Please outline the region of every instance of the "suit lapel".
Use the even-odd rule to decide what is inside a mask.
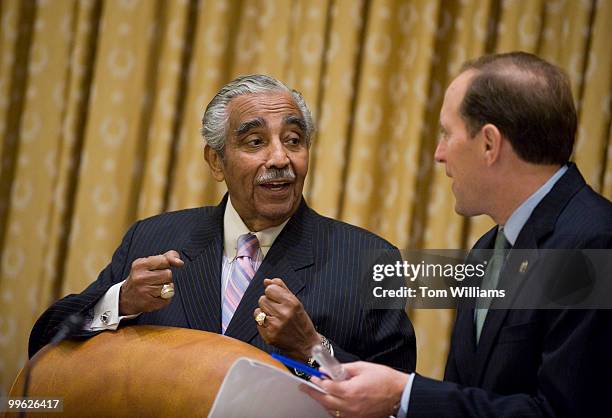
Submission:
[[[185,256],[185,264],[183,268],[177,270],[174,280],[178,295],[182,303],[190,328],[203,330],[217,333],[221,333],[221,297],[220,288],[223,241],[223,219],[227,198],[227,194],[218,206],[212,209],[212,213],[208,216],[202,216],[201,223],[194,228],[189,242],[182,251]]]
[[[459,306],[457,310],[457,316],[455,324],[455,334],[461,337],[453,339],[453,351],[455,356],[455,360],[458,366],[456,370],[459,376],[458,382],[468,385],[472,385],[474,374],[474,366],[476,363],[476,349],[475,338],[474,315],[474,309],[466,307],[463,309]]]
[[[502,270],[500,280],[500,288],[506,289],[506,297],[505,306],[512,304],[519,294],[521,289],[525,283],[528,276],[520,273],[521,266],[523,262],[527,262],[529,266],[534,266],[539,256],[536,244],[531,240],[537,235],[534,235],[530,225],[526,224],[519,236],[515,244],[515,248],[530,248],[530,251],[515,251],[511,250]],[[476,379],[475,384],[480,385],[493,348],[498,335],[507,317],[511,311],[510,309],[496,309],[500,302],[495,299],[492,303],[485,320],[476,352],[477,363]]]
[[[474,318],[474,300],[465,300],[458,305],[457,310],[457,316],[455,324],[455,333],[460,337],[453,340],[453,348],[455,360],[459,366],[457,370],[462,384],[473,384],[473,380],[475,375],[476,355],[475,327]],[[468,256],[467,263],[482,263],[481,257],[484,255],[478,250],[483,250],[492,248],[496,234],[496,227],[484,234],[475,245],[472,252]]]
[[[510,251],[500,277],[500,283],[508,292],[509,302],[515,300],[530,274],[518,274],[523,263],[527,262],[531,271],[538,260],[540,243],[543,239],[553,233],[558,217],[568,202],[586,183],[575,165],[571,162],[566,172],[536,207],[519,234],[513,248],[527,251]],[[480,385],[484,377],[492,350],[505,321],[511,310],[505,309],[494,309],[499,304],[494,301],[486,317],[477,349],[477,377],[476,384]]]
[[[303,198],[300,206],[275,241],[244,294],[228,326],[225,335],[249,342],[258,334],[256,324],[253,318],[253,312],[258,306],[258,301],[264,292],[263,279],[280,277],[285,283],[291,292],[297,296],[304,287],[304,276],[301,270],[314,264],[314,257],[312,247],[312,241],[315,215],[307,206]]]

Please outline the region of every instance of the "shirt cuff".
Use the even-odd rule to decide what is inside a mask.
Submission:
[[[134,318],[141,314],[128,315],[126,316],[119,316],[119,298],[121,286],[124,282],[123,281],[110,287],[103,297],[98,302],[90,312],[92,318],[91,322],[85,324],[85,329],[91,331],[116,330],[118,327],[121,320]]]
[[[406,418],[408,411],[408,406],[410,398],[411,391],[414,380],[415,373],[411,373],[409,376],[408,381],[403,391],[400,403],[400,408],[397,415],[397,418]]]

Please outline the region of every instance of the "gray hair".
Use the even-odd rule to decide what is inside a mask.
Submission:
[[[314,132],[314,126],[311,114],[302,95],[297,91],[288,87],[283,83],[267,75],[253,74],[238,77],[222,87],[209,103],[202,118],[202,126],[201,133],[208,145],[223,157],[229,117],[227,110],[227,106],[232,99],[238,96],[249,94],[254,94],[272,92],[287,92],[291,94],[297,106],[300,110],[306,126],[305,138],[307,146],[310,146],[312,136]]]

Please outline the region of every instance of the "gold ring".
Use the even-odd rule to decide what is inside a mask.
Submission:
[[[268,315],[264,312],[262,311],[256,315],[255,320],[259,326],[263,327],[267,316]]]
[[[335,413],[335,417],[340,418],[341,416],[341,412],[338,410],[336,410]]]
[[[163,299],[169,299],[173,297],[175,292],[174,293],[174,288],[173,283],[163,284],[161,291],[160,296]]]

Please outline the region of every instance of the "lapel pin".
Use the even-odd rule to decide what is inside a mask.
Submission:
[[[520,273],[525,273],[527,271],[528,265],[529,264],[527,260],[526,260],[521,263],[519,270]]]

